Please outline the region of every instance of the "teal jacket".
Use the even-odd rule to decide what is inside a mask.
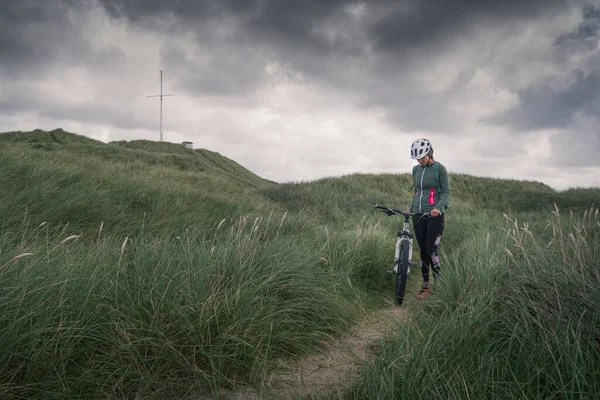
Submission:
[[[446,168],[440,163],[436,162],[430,165],[424,166],[419,165],[415,166],[414,181],[415,190],[411,210],[416,213],[428,213],[434,208],[438,209],[441,213],[444,213],[449,203],[450,195],[450,187],[448,174]],[[438,188],[438,181],[435,176],[435,169],[434,164],[438,164],[439,191]]]

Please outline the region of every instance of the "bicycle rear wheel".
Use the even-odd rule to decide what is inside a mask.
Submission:
[[[402,305],[404,299],[409,265],[409,257],[410,247],[409,241],[405,240],[401,242],[398,270],[397,268],[395,291],[395,301],[397,305]]]

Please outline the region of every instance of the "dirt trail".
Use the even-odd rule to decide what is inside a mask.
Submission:
[[[282,364],[278,370],[266,380],[264,389],[260,392],[254,389],[221,392],[222,399],[230,400],[281,399],[296,399],[302,396],[322,396],[328,394],[342,394],[358,377],[360,363],[372,356],[371,347],[386,335],[394,333],[406,318],[407,314],[406,308],[398,307],[390,307],[376,313],[361,323],[351,332],[338,340],[330,342],[324,352],[304,357],[296,361]]]

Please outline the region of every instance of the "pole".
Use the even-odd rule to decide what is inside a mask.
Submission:
[[[160,70],[160,140],[162,143],[163,139],[163,122],[162,124],[163,118],[163,72],[164,71]]]
[[[163,139],[163,97],[168,96],[173,96],[176,94],[163,94],[163,71],[159,68],[160,74],[160,94],[158,95],[147,96],[147,98],[152,97],[159,97],[160,99],[160,140],[162,143]]]

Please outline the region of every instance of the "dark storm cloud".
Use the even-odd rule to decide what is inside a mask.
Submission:
[[[164,42],[160,56],[174,82],[173,90],[203,95],[243,96],[256,90],[269,78],[265,73],[266,66],[274,62],[298,74],[308,82],[314,82],[335,90],[356,92],[362,104],[385,109],[389,121],[402,129],[450,131],[458,129],[462,123],[449,108],[454,94],[462,90],[468,79],[459,79],[442,92],[426,93],[404,76],[406,71],[421,67],[420,59],[434,60],[440,45],[458,37],[469,38],[477,27],[500,25],[518,19],[536,18],[542,15],[552,15],[577,1],[557,0],[453,0],[375,0],[362,2],[346,0],[251,0],[247,1],[231,0],[83,0],[3,0],[0,21],[0,74],[21,74],[25,71],[43,71],[47,64],[62,63],[95,65],[95,61],[109,63],[117,61],[125,55],[109,49],[91,51],[83,33],[86,28],[70,15],[73,10],[83,12],[99,4],[112,18],[128,20],[130,24],[151,30],[162,29],[173,35]],[[527,112],[515,110],[497,118],[494,122],[533,126],[537,121],[527,122]],[[541,87],[521,92],[523,104],[543,101],[549,89]],[[171,40],[181,33],[193,38],[195,49]],[[575,85],[567,103],[577,108],[577,90],[586,88]],[[557,123],[568,119],[568,113],[552,113]],[[562,104],[558,94],[551,108]],[[591,27],[581,28],[581,32],[596,32]],[[470,76],[473,71],[465,71],[462,75]]]
[[[174,1],[152,0],[98,0],[94,1],[56,0],[3,0],[0,33],[0,61],[17,64],[33,61],[44,62],[67,51],[85,56],[86,43],[77,34],[78,27],[68,16],[68,11],[73,8],[82,9],[99,3],[113,18],[125,18],[133,23],[177,32],[181,31],[196,32],[196,42],[218,41],[222,46],[221,53],[261,44],[261,51],[252,56],[263,63],[284,60],[308,76],[315,78],[345,80],[336,75],[336,68],[319,68],[320,64],[329,62],[338,63],[366,56],[365,47],[375,44],[377,51],[402,53],[411,49],[423,49],[424,45],[445,40],[463,32],[475,21],[485,21],[492,24],[519,17],[534,17],[542,13],[550,13],[569,2],[565,0],[493,0],[408,0],[404,1],[382,0],[365,1],[337,0],[308,0],[298,1],[276,0],[186,0]],[[239,64],[236,70],[232,65],[230,74],[247,74]],[[362,6],[364,10],[360,15],[353,15],[350,8]],[[226,25],[231,23],[231,33],[217,33]],[[335,29],[335,34],[329,37],[324,31]],[[347,78],[346,83],[351,85],[352,78]],[[43,28],[36,30],[40,22]]]
[[[234,17],[248,28],[253,26],[266,32],[277,32],[291,38],[295,37],[306,38],[314,22],[324,18],[344,5],[353,3],[346,0],[307,0],[303,1],[261,0],[238,1],[232,0],[185,0],[181,1],[139,0],[98,0],[114,18],[126,18],[133,22],[146,24],[151,23],[153,19],[171,15],[175,16],[178,22],[196,25],[208,20],[230,17]]]
[[[133,22],[144,23],[169,15],[175,16],[178,22],[199,26],[203,21],[233,16],[243,27],[239,40],[249,33],[254,38],[276,43],[298,44],[309,46],[315,51],[331,46],[336,47],[344,42],[326,44],[314,31],[314,27],[325,21],[331,22],[330,18],[342,15],[341,11],[353,6],[365,6],[364,28],[371,41],[380,49],[402,49],[422,46],[427,43],[449,37],[462,31],[474,21],[479,20],[490,23],[496,23],[517,18],[531,18],[561,10],[577,0],[502,0],[407,0],[403,1],[389,0],[354,1],[350,0],[305,0],[301,1],[271,0],[238,1],[232,0],[184,0],[180,1],[138,0],[98,0],[108,12],[116,18],[124,17]],[[347,15],[339,23],[349,22]]]
[[[600,114],[600,54],[598,50],[600,23],[600,8],[586,7],[583,11],[583,20],[573,32],[562,35],[555,41],[553,57],[551,61],[558,65],[565,64],[568,59],[578,54],[587,54],[589,63],[580,67],[588,70],[577,69],[572,71],[566,71],[566,79],[570,81],[569,85],[551,85],[552,82],[544,82],[518,91],[520,101],[518,106],[499,115],[490,118],[486,121],[495,124],[508,126],[517,130],[530,130],[560,128],[566,128],[572,125],[576,114],[595,116]]]
[[[371,36],[379,49],[386,51],[399,52],[409,49],[432,45],[449,40],[458,35],[473,35],[476,33],[470,30],[474,22],[490,24],[509,22],[519,19],[534,18],[544,14],[559,12],[568,4],[573,2],[562,0],[461,0],[457,1],[437,0],[416,0],[410,1],[390,2],[383,17],[370,28]]]
[[[67,9],[65,5],[57,1],[37,2],[13,0],[6,0],[2,2],[0,16],[0,73],[17,72],[23,68],[30,69],[35,68],[37,64],[46,62],[60,56],[59,46],[78,46],[78,35],[69,35]]]
[[[579,25],[577,29],[570,33],[562,36],[557,39],[557,45],[571,40],[582,40],[584,41],[591,38],[598,38],[598,32],[600,29],[600,8],[589,6],[583,7],[583,21]]]
[[[98,0],[114,18],[124,18],[135,24],[151,29],[161,29],[167,32],[194,32],[198,44],[204,47],[207,43],[220,44],[222,49],[213,48],[214,53],[220,55],[250,48],[255,52],[251,57],[260,59],[263,64],[272,61],[293,63],[296,68],[308,73],[325,58],[335,55],[360,54],[363,47],[343,35],[339,35],[333,40],[327,38],[319,31],[320,27],[332,26],[341,31],[347,31],[350,16],[343,9],[358,2],[343,0],[313,0],[293,1],[271,0],[238,1],[232,0],[186,0],[174,2],[132,0]],[[242,54],[242,61],[250,61],[247,54]],[[241,70],[244,66],[241,61],[236,68]]]
[[[264,63],[255,53],[253,48],[241,48],[234,52],[222,52],[217,49],[202,49],[191,54],[191,50],[182,47],[176,44],[168,43],[161,48],[161,57],[165,66],[169,71],[174,90],[180,92],[192,92],[208,96],[216,95],[227,96],[243,96],[256,90],[259,84],[264,77]]]
[[[545,86],[537,86],[522,90],[519,94],[520,103],[518,107],[488,119],[487,122],[509,126],[518,130],[523,130],[527,131],[541,129],[565,128],[572,125],[574,114],[579,113],[591,115],[600,115],[600,75],[596,74],[584,77],[580,74],[572,85],[560,90]]]
[[[558,0],[537,0],[522,2],[518,0],[496,1],[465,0],[457,1],[434,0],[406,1],[378,0],[373,1],[323,0],[294,1],[274,0],[247,1],[217,0],[167,2],[135,0],[98,0],[114,18],[127,18],[132,23],[154,28],[161,26],[168,31],[187,30],[196,32],[196,41],[201,51],[212,56],[200,63],[188,54],[188,50],[176,45],[166,45],[161,55],[164,64],[178,76],[178,91],[190,91],[196,94],[236,95],[249,93],[265,81],[265,66],[271,62],[280,63],[300,73],[305,80],[319,82],[339,90],[350,90],[359,93],[363,105],[385,108],[389,122],[404,129],[443,130],[457,130],[462,122],[448,109],[455,90],[461,90],[468,80],[461,79],[442,93],[424,94],[404,76],[407,70],[416,68],[421,58],[430,57],[436,46],[471,29],[473,21],[497,24],[517,18],[532,18],[557,11],[566,2]],[[164,18],[173,17],[170,24],[157,24]],[[471,70],[462,74],[472,75]]]
[[[148,17],[159,16],[163,16],[167,13],[172,13],[179,16],[184,19],[188,19],[196,20],[208,18],[232,11],[239,13],[251,10],[254,2],[250,1],[246,2],[242,1],[238,2],[234,2],[225,0],[203,0],[195,1],[191,0],[183,1],[145,0],[99,0],[99,3],[115,18],[125,17],[132,21],[139,21],[144,20]]]
[[[386,119],[393,126],[399,126],[408,131],[433,131],[451,133],[458,132],[464,125],[461,116],[455,114],[450,108],[455,101],[456,94],[472,79],[475,73],[474,67],[463,71],[457,76],[453,83],[443,90],[435,93],[425,93],[414,83],[400,77],[389,78],[378,82],[372,89],[373,92],[365,96],[362,101],[362,105],[386,110]],[[436,77],[432,76],[430,81],[435,81]]]
[[[69,2],[62,0],[29,1],[11,0],[2,0],[0,7],[0,76],[8,76],[12,78],[32,75],[39,76],[46,74],[49,66],[65,64],[75,65],[80,64],[105,65],[110,62],[122,58],[123,54],[117,48],[92,51],[90,42],[82,34],[85,28],[80,17],[89,11],[91,3],[81,2]]]

